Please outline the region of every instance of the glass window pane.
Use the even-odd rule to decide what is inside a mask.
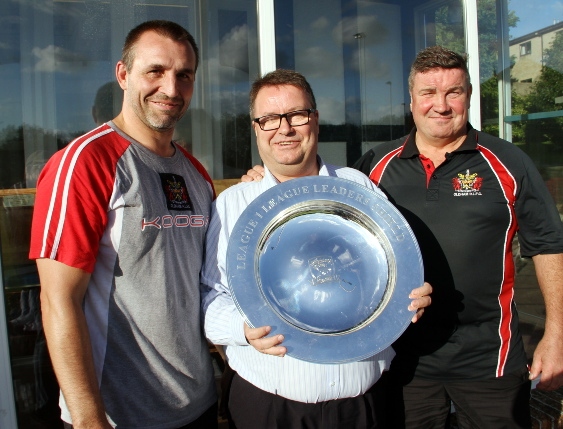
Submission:
[[[416,9],[417,45],[417,51],[429,46],[440,45],[460,53],[465,53],[465,27],[463,13],[463,6],[461,0],[442,0],[427,2],[422,4]]]
[[[513,142],[530,155],[543,174],[561,213],[563,213],[563,80],[563,23],[553,18],[560,15],[560,2],[550,0],[542,3],[542,7],[520,0],[511,0],[508,4],[508,8],[517,21],[510,28],[509,50],[511,63],[510,76],[511,87],[510,112],[504,118],[511,129]]]
[[[306,2],[275,0],[276,67],[294,69],[304,74],[313,88],[317,101],[320,121],[319,152],[327,162],[350,165],[374,144],[399,137],[409,132],[412,125],[407,80],[410,65],[417,51],[440,42],[459,52],[465,52],[465,28],[461,0],[431,1],[427,2],[411,1],[336,0],[314,0]]]

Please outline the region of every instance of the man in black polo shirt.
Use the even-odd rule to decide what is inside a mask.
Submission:
[[[563,383],[563,227],[553,200],[532,161],[519,149],[509,142],[475,130],[467,121],[472,87],[464,57],[436,45],[421,51],[411,67],[409,89],[415,127],[407,137],[375,146],[353,165],[369,176],[399,209],[409,222],[419,242],[425,266],[425,280],[433,285],[433,302],[420,322],[410,327],[394,346],[397,352],[389,373],[381,380],[388,388],[389,427],[402,427],[405,421],[408,428],[443,427],[453,400],[459,425],[465,428],[530,427],[529,399],[530,379],[542,376],[537,388],[553,391]],[[545,334],[536,349],[529,373],[513,297],[515,273],[511,245],[517,232],[522,256],[533,259],[546,306]],[[400,396],[404,399],[404,414],[396,406],[401,405]]]

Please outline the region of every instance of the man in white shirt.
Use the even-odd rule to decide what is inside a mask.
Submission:
[[[329,365],[308,362],[285,356],[284,337],[280,334],[269,336],[271,326],[250,328],[237,310],[229,291],[226,273],[226,254],[230,234],[237,220],[249,203],[265,191],[279,183],[295,178],[314,175],[335,176],[354,181],[379,192],[365,175],[353,169],[325,164],[317,154],[319,126],[319,116],[311,87],[303,76],[293,71],[276,70],[255,81],[250,92],[252,126],[256,135],[259,152],[265,167],[265,176],[263,181],[238,184],[224,191],[215,202],[206,239],[206,258],[201,276],[204,292],[205,333],[208,339],[215,344],[224,345],[228,363],[236,373],[230,389],[229,412],[237,429],[311,427],[334,428],[377,428],[373,387],[383,371],[388,369],[395,352],[390,347],[372,357],[356,362]],[[413,323],[430,303],[431,286],[427,283],[411,292],[410,310],[420,309],[413,319]]]

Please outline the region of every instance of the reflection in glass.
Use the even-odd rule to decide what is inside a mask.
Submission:
[[[10,348],[14,395],[16,400],[19,424],[20,428],[58,428],[62,427],[59,417],[60,412],[58,406],[59,389],[52,369],[42,328],[39,298],[39,282],[34,262],[28,260],[27,255],[30,236],[29,226],[33,208],[34,195],[22,189],[9,192],[0,190],[0,230],[2,261],[2,280],[5,288],[3,292],[6,306],[6,318]]]
[[[480,51],[481,87],[483,122],[483,130],[506,139],[518,145],[535,161],[559,206],[563,203],[559,182],[561,178],[560,170],[563,163],[563,150],[560,145],[563,121],[562,99],[557,97],[563,96],[562,54],[563,50],[563,23],[553,21],[556,12],[557,2],[547,1],[542,8],[535,7],[533,3],[518,0],[496,3],[491,0],[479,0],[479,7]]]

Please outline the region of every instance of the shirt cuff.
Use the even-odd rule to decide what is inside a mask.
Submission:
[[[237,308],[233,315],[231,322],[231,333],[232,337],[237,345],[244,346],[249,345],[246,338],[244,331],[244,321]]]

